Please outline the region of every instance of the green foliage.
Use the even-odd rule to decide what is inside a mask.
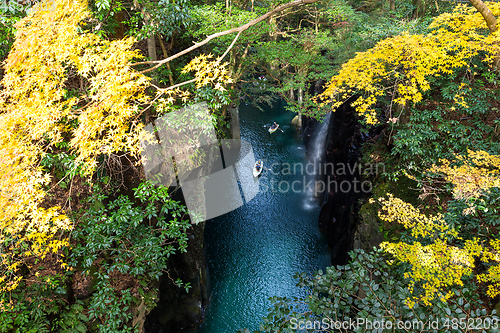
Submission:
[[[137,38],[142,39],[160,34],[168,38],[180,33],[191,25],[192,20],[191,13],[191,5],[189,1],[185,0],[161,0],[157,2],[138,0],[137,3],[140,6],[141,10],[133,6],[127,10],[132,14],[129,20],[125,21],[128,27],[128,34]]]
[[[249,90],[252,89],[252,85],[257,87],[255,94],[262,93],[262,88],[271,93],[284,98],[294,111],[300,111],[305,114],[307,109],[316,106],[312,104],[306,105],[297,105],[297,99],[289,94],[290,91],[298,91],[299,89],[307,92],[309,85],[320,79],[326,80],[333,75],[331,65],[328,64],[328,58],[321,56],[320,51],[321,44],[316,44],[317,37],[323,37],[320,41],[324,43],[324,40],[328,38],[324,33],[316,34],[314,32],[304,30],[302,35],[293,36],[287,40],[260,42],[256,43],[255,47],[256,53],[252,57],[250,61],[262,65],[256,68],[257,71],[266,73],[265,80],[254,80],[245,87]],[[302,101],[310,99],[307,96],[302,96]]]
[[[77,299],[74,304],[69,307],[69,311],[62,312],[61,314],[60,321],[56,324],[61,327],[60,333],[71,333],[76,332],[83,333],[87,332],[86,324],[90,319],[82,313],[84,310],[83,302]]]
[[[70,263],[73,267],[80,267],[86,275],[90,274],[96,282],[89,309],[90,318],[96,320],[99,332],[103,333],[132,331],[128,324],[131,318],[131,307],[138,302],[139,297],[146,297],[149,310],[154,306],[154,296],[148,292],[158,280],[167,270],[167,259],[177,251],[186,252],[188,237],[185,232],[191,227],[189,221],[182,219],[187,212],[184,206],[170,198],[166,188],[153,186],[150,182],[143,182],[134,190],[132,199],[123,194],[111,201],[95,187],[95,194],[89,198],[89,209],[85,211],[78,228],[74,231],[73,238],[77,243],[71,252]],[[131,287],[123,288],[118,287],[120,280],[132,278],[137,288],[134,293]],[[191,285],[177,282],[178,287],[189,289]]]
[[[89,2],[89,6],[92,11],[94,16],[94,20],[92,20],[92,31],[98,35],[104,38],[115,33],[116,30],[121,23],[126,23],[130,24],[134,20],[129,18],[128,22],[118,22],[115,18],[115,14],[128,9],[135,14],[135,12],[131,7],[127,8],[126,3],[121,1],[107,0],[95,0]]]
[[[457,321],[484,320],[488,317],[492,320],[498,320],[494,310],[490,315],[487,310],[481,309],[482,303],[474,289],[453,289],[454,297],[446,303],[436,299],[430,306],[416,306],[411,309],[405,305],[405,299],[409,296],[409,292],[405,285],[403,274],[405,266],[396,264],[386,259],[380,249],[366,254],[361,249],[350,253],[351,262],[345,266],[333,267],[328,267],[325,273],[321,271],[309,278],[305,273],[298,275],[300,285],[308,294],[300,298],[290,299],[279,297],[271,297],[273,305],[268,316],[263,319],[260,330],[267,332],[296,332],[299,321],[303,321],[301,332],[317,332],[317,328],[306,328],[305,321],[318,321],[322,326],[321,332],[336,332],[331,323],[337,321],[342,322],[351,320],[355,322],[359,319],[373,322],[382,320],[392,322],[394,330],[388,331],[404,331],[396,329],[396,323],[417,320],[422,322],[422,329],[413,331],[453,332],[466,330],[451,326],[454,317]],[[368,331],[364,325],[357,325],[353,332],[364,332]],[[435,321],[439,322],[439,330],[428,329],[430,324]]]
[[[462,200],[451,200],[448,204],[448,210],[445,216],[446,221],[451,226],[458,229],[464,239],[472,239],[478,236],[491,238],[491,229],[500,226],[500,212],[499,207],[500,193],[500,189],[495,187],[490,189],[480,197],[476,199],[466,201]],[[471,207],[476,207],[472,211]]]
[[[129,310],[130,306],[134,304],[134,298],[128,289],[118,292],[110,286],[109,276],[102,273],[98,275],[99,281],[96,286],[96,291],[92,296],[91,302],[89,306],[89,319],[93,319],[98,320],[97,331],[101,333],[134,332],[134,328],[127,324],[133,317]]]
[[[260,14],[270,8],[262,8],[258,7],[255,12],[252,12],[235,7],[232,8],[230,13],[227,13],[224,7],[224,3],[218,2],[219,3],[197,6],[193,7],[191,14],[193,18],[193,24],[186,33],[199,40],[203,40],[208,35],[218,32],[237,27],[246,23],[254,19]],[[265,22],[261,22],[260,24],[250,28],[242,34],[236,47],[241,47],[247,43],[257,40],[269,32],[269,27]],[[216,56],[223,54],[234,38],[234,35],[226,35],[219,38],[215,39],[209,43],[211,51]]]
[[[69,276],[52,275],[35,278],[27,285],[23,283],[22,288],[18,288],[13,294],[9,295],[5,293],[0,295],[4,302],[4,307],[0,313],[0,332],[18,332],[35,333],[52,332],[71,333],[76,332],[83,333],[87,332],[86,324],[89,320],[83,313],[83,302],[77,300],[74,304],[69,305],[66,299],[67,297],[65,284]]]
[[[151,26],[156,27],[157,31],[166,37],[169,38],[185,29],[190,27],[192,20],[190,3],[186,0],[160,0],[157,4],[152,2],[148,2],[150,7],[147,9],[152,15]]]
[[[14,24],[20,19],[26,15],[26,10],[29,10],[29,1],[26,7],[16,1],[8,1],[2,0],[0,3],[0,61],[4,62],[3,61],[6,57],[14,41],[15,31]]]
[[[394,136],[394,145],[391,154],[400,158],[400,170],[404,168],[408,169],[423,168],[437,163],[441,159],[453,159],[454,154],[465,154],[468,148],[473,146],[475,150],[488,151],[493,154],[500,154],[500,145],[495,125],[492,119],[499,118],[499,110],[495,107],[500,101],[500,89],[496,83],[500,78],[499,74],[491,72],[480,60],[481,56],[471,58],[472,67],[466,71],[457,70],[451,75],[445,75],[433,81],[431,90],[424,97],[424,101],[421,105],[410,109],[408,122],[398,126]],[[454,102],[456,98],[460,98],[461,103]]]
[[[216,130],[216,134],[218,138],[222,138],[226,137],[227,129],[230,125],[227,121],[226,116],[223,115],[221,111],[223,108],[227,108],[231,102],[231,98],[232,90],[226,90],[222,91],[214,88],[210,86],[205,86],[197,89],[194,97],[194,101],[198,103],[201,102],[205,102],[210,110],[212,110],[211,117],[212,115],[212,123]]]
[[[76,160],[76,155],[69,155],[64,152],[60,153],[52,154],[49,153],[44,156],[41,161],[40,164],[46,171],[51,173],[60,180],[58,185],[65,189],[75,176],[82,176],[82,169],[80,164]]]
[[[115,31],[119,24],[125,24],[128,28],[128,35],[141,39],[153,36],[156,34],[162,34],[168,38],[188,27],[191,21],[190,8],[189,2],[185,0],[162,0],[155,2],[140,0],[129,2],[105,0],[97,0],[92,3],[92,8],[96,17],[99,22],[98,28],[103,36]],[[127,20],[119,22],[114,18],[114,14],[125,10],[129,16]]]

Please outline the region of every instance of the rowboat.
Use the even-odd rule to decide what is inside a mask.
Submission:
[[[253,175],[254,177],[258,177],[262,172],[263,168],[263,164],[262,160],[257,160],[259,161],[256,161],[253,167]]]
[[[268,130],[270,134],[271,134],[278,130],[279,126],[279,125],[278,123],[275,127],[271,126]]]

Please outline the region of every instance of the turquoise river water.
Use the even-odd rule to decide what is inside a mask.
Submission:
[[[298,132],[290,123],[295,114],[285,111],[281,103],[262,112],[256,108],[240,105],[241,138],[250,142],[256,159],[263,159],[266,167],[274,164],[273,172],[265,169],[260,179],[261,190],[253,200],[236,210],[206,222],[205,235],[205,246],[209,268],[211,297],[203,326],[198,329],[196,333],[234,333],[241,328],[248,328],[252,331],[258,329],[261,318],[267,315],[270,304],[268,298],[272,296],[282,296],[291,297],[301,295],[301,290],[296,286],[297,282],[292,276],[297,272],[313,272],[326,267],[330,263],[326,237],[318,229],[319,204],[310,198],[309,194],[303,191],[304,175],[297,168],[295,174],[284,169],[287,164],[306,164],[305,149]],[[276,121],[284,132],[278,131],[270,135],[264,125],[269,125]],[[298,191],[286,190],[286,183],[282,183],[281,189],[277,186],[282,180],[290,184],[299,180],[295,187]]]

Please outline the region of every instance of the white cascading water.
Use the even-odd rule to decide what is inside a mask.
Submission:
[[[314,173],[311,174],[308,170],[311,170],[308,168],[304,168],[306,185],[312,182],[313,186],[306,186],[306,190],[304,204],[304,209],[311,209],[317,206],[317,201],[315,195],[315,190],[314,185],[321,167],[322,163],[324,163],[324,159],[326,154],[326,140],[332,115],[332,111],[324,117],[323,122],[319,124],[312,136],[311,140],[309,143],[309,150],[310,150],[308,163],[314,164]]]

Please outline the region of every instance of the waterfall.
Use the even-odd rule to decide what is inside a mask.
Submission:
[[[318,205],[317,198],[320,193],[316,193],[316,187],[317,181],[319,182],[324,172],[321,172],[326,154],[326,143],[330,122],[331,122],[332,112],[330,112],[324,117],[323,122],[318,125],[311,138],[308,149],[310,150],[308,164],[314,164],[314,173],[309,172],[310,168],[305,168],[306,172],[305,178],[306,184],[310,184],[312,182],[313,186],[306,186],[304,206],[305,209],[312,209]],[[325,191],[324,187],[322,190],[318,188],[318,190]]]

